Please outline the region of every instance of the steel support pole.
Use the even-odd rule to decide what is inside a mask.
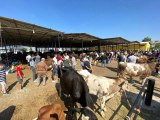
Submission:
[[[145,92],[145,88],[147,84],[147,81],[149,80],[146,80],[139,93],[131,107],[131,108],[128,113],[125,119],[126,120],[130,120],[130,118],[134,110],[138,103],[143,92]]]

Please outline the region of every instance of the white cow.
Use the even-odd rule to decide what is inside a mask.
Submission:
[[[81,75],[82,75],[86,82],[89,88],[89,93],[97,96],[100,101],[101,115],[104,116],[103,110],[106,111],[105,106],[105,102],[109,99],[113,97],[115,93],[117,93],[120,89],[121,88],[117,85],[122,81],[119,79],[112,79],[100,76],[97,76],[88,72],[87,70],[82,70],[77,72]]]
[[[134,76],[139,76],[140,78],[141,81],[142,79],[142,84],[143,84],[146,78],[150,76],[151,76],[152,71],[155,69],[156,65],[156,63],[154,62],[141,64],[137,63],[128,63],[120,62],[118,67],[119,71],[118,72],[118,76],[123,78],[126,79],[126,76],[124,75],[129,75],[132,80],[133,75]]]

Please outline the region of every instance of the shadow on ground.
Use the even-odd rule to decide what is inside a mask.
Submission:
[[[27,79],[23,85],[23,87],[26,87],[29,82],[31,79],[30,77],[29,79]]]
[[[12,117],[15,109],[17,107],[13,105],[11,106],[10,106],[1,112],[0,113],[0,120],[11,120]]]
[[[10,92],[17,83],[19,81],[16,81],[13,83],[9,86],[7,87],[9,88],[5,91]]]

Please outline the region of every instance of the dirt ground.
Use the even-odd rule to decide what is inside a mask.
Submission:
[[[48,72],[48,79],[46,85],[44,86],[41,84],[38,88],[32,80],[31,75],[31,71],[26,66],[24,70],[25,77],[24,80],[24,87],[23,91],[18,89],[18,84],[16,81],[16,75],[15,73],[7,75],[7,85],[9,94],[6,96],[2,96],[0,93],[0,117],[3,117],[3,120],[9,120],[7,119],[16,120],[31,120],[37,117],[39,108],[43,107],[42,106],[54,103],[61,103],[63,106],[63,101],[61,101],[57,94],[57,92],[55,88],[55,84],[57,84],[51,81],[51,71]],[[127,114],[130,107],[125,96],[120,97],[120,94],[117,94],[111,99],[106,103],[106,107],[107,111],[105,112],[105,116],[103,119],[100,115],[97,111],[96,114],[99,120],[123,120]],[[153,99],[152,104],[150,107],[143,105],[141,112],[137,119],[138,120],[160,120],[160,79],[156,77],[156,82]],[[112,78],[116,78],[116,65],[117,67],[116,61],[113,61],[113,62],[107,65],[107,67],[103,68],[99,66],[93,66],[93,74]],[[129,91],[125,91],[130,104],[132,104],[137,96],[141,87],[140,83],[139,83],[137,78],[135,78],[136,80],[135,84],[129,84]],[[78,63],[77,68],[80,69],[80,65]]]

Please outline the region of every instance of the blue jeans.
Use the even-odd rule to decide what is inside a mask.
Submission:
[[[32,76],[33,82],[36,78],[36,72],[35,67],[31,66],[30,67],[30,68],[32,72]]]
[[[52,73],[52,81],[54,79],[54,75],[58,76],[58,66],[57,65],[53,68]]]
[[[106,60],[102,60],[101,64],[103,68],[104,67],[106,66]]]

